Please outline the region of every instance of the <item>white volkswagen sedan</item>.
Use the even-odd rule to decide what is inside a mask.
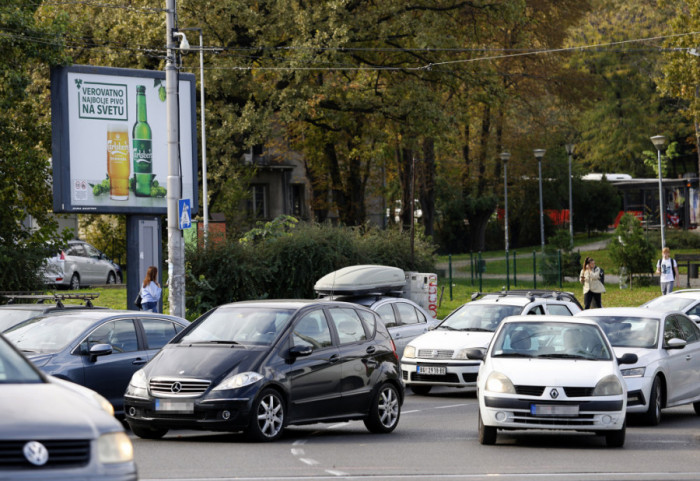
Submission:
[[[590,432],[604,436],[608,447],[619,447],[624,444],[626,428],[625,418],[627,395],[624,380],[617,364],[637,362],[635,354],[628,354],[616,360],[613,350],[601,328],[593,321],[580,318],[547,315],[543,316],[512,316],[502,322],[487,350],[475,349],[468,352],[469,357],[480,358],[484,361],[477,379],[477,394],[479,405],[478,429],[480,444],[495,444],[499,430],[561,430]]]
[[[681,311],[656,311],[650,308],[620,308],[586,310],[576,315],[596,321],[604,329],[618,357],[628,352],[638,355],[638,362],[621,370],[628,389],[627,413],[638,413],[646,424],[656,425],[660,422],[662,409],[692,403],[696,413],[700,415],[700,327]]]

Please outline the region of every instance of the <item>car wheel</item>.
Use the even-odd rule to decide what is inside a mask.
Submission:
[[[624,445],[626,432],[626,426],[624,423],[622,429],[614,431],[610,431],[605,433],[606,445],[609,447],[621,447]]]
[[[107,284],[116,284],[116,277],[114,273],[112,272],[111,271],[108,275],[107,280]]]
[[[273,441],[279,438],[282,434],[284,426],[284,407],[282,398],[276,389],[265,389],[254,404],[251,413],[250,423],[247,432],[250,438],[256,441]]]
[[[80,289],[80,278],[78,274],[79,273],[73,273],[73,274],[70,281],[70,289],[75,290],[76,290]]]
[[[163,437],[169,430],[165,428],[150,428],[139,426],[132,426],[130,425],[132,432],[137,436],[144,439],[159,439]]]
[[[368,417],[363,421],[368,430],[373,433],[390,433],[397,427],[400,416],[400,400],[398,392],[394,385],[390,383],[383,383],[380,387],[372,403]]]
[[[430,391],[432,386],[426,385],[410,385],[410,388],[413,393],[419,395],[427,395]]]
[[[663,400],[663,396],[660,377],[656,376],[653,383],[650,394],[648,410],[643,415],[643,420],[645,424],[652,426],[658,425],[660,423],[661,415],[661,411]]]
[[[480,444],[485,445],[492,445],[496,443],[497,437],[497,427],[488,426],[484,425],[481,415],[479,410],[478,417],[478,430],[479,440]]]

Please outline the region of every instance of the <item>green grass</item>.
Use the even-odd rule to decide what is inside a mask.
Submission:
[[[114,309],[128,309],[133,307],[133,298],[127,305],[127,289],[125,284],[114,287],[107,287],[85,288],[76,291],[64,290],[47,291],[47,293],[66,294],[71,294],[75,293],[82,294],[94,293],[99,294],[98,298],[92,301],[95,306],[107,307]],[[168,289],[164,288],[162,293],[163,303],[163,312],[168,314],[169,310]],[[82,302],[75,300],[66,300],[63,304],[82,304]]]

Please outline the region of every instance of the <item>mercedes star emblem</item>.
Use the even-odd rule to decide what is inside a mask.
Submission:
[[[178,393],[182,390],[182,386],[180,382],[174,382],[171,387],[171,392],[174,393]]]

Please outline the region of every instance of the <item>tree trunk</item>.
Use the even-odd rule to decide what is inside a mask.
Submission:
[[[424,139],[423,144],[423,159],[418,170],[418,183],[420,187],[419,192],[419,197],[421,206],[424,231],[426,236],[433,236],[434,232],[435,194],[434,188],[436,171],[435,158],[434,139],[429,137]]]

